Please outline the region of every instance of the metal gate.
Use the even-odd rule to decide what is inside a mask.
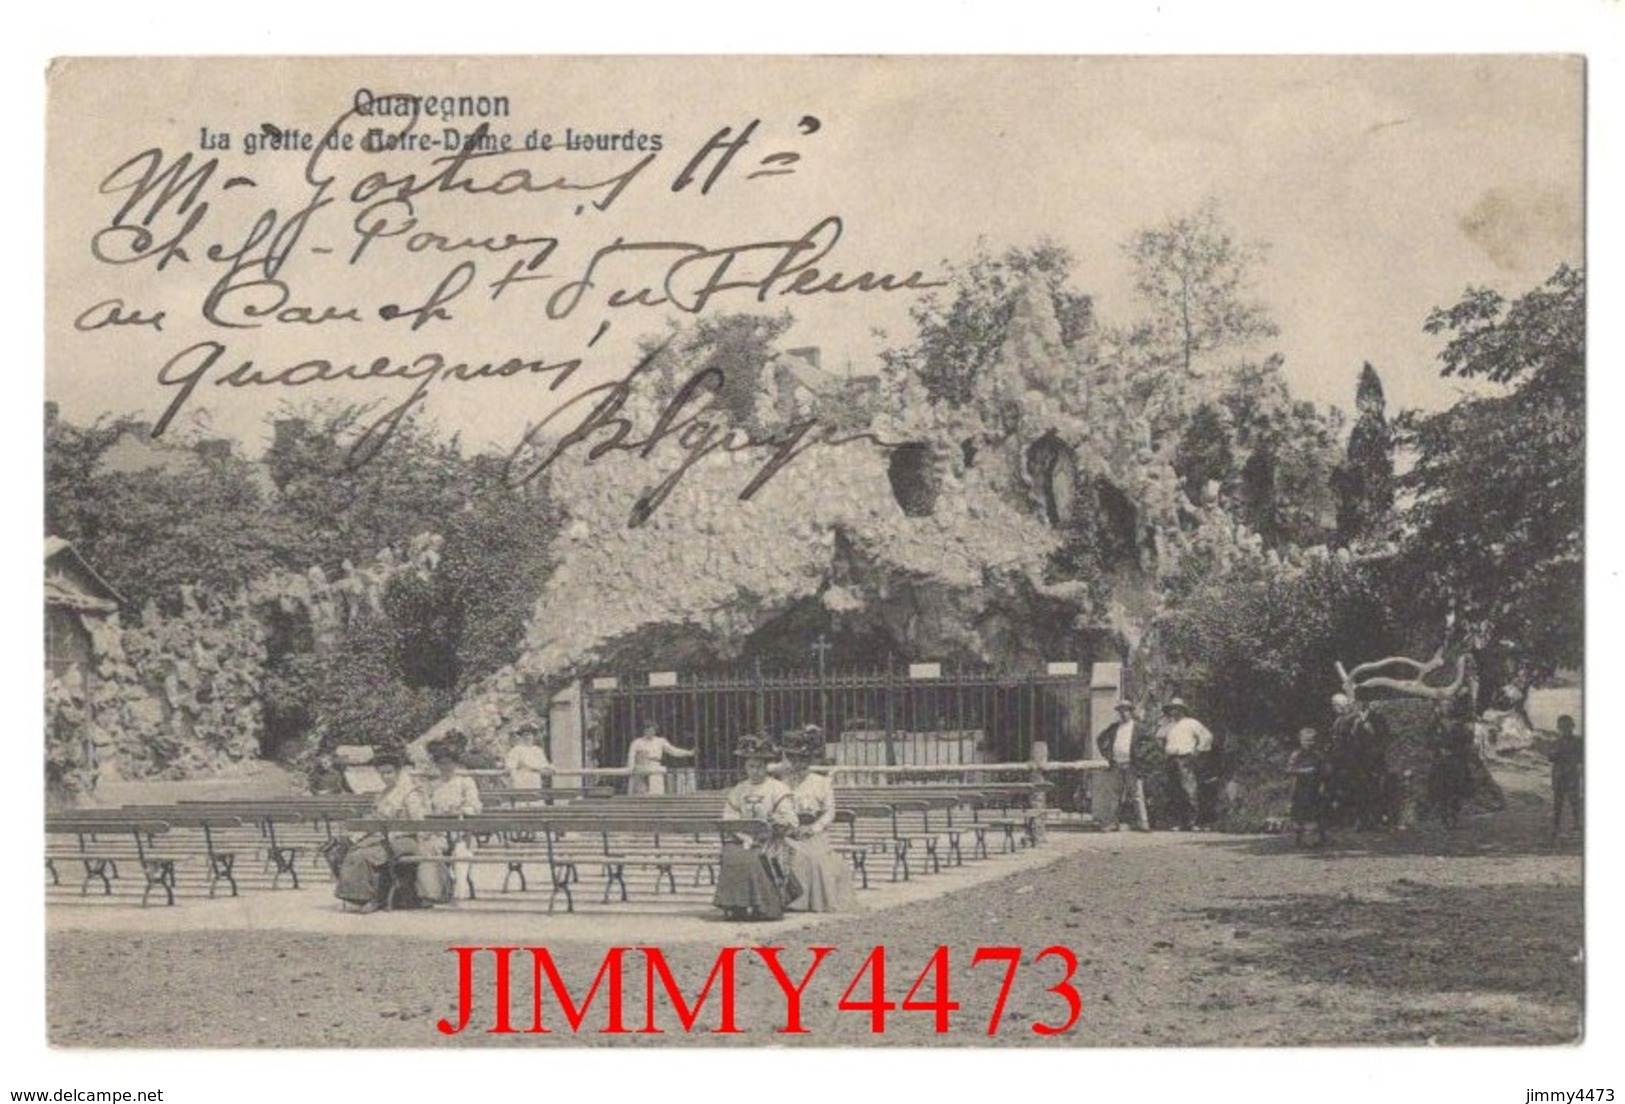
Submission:
[[[1080,675],[1010,675],[971,669],[948,671],[933,665],[913,665],[908,671],[764,672],[759,670],[602,676],[585,679],[584,720],[591,766],[625,767],[629,743],[648,723],[673,744],[698,751],[695,761],[670,759],[677,787],[719,788],[739,779],[740,771],[732,750],[743,733],[763,733],[773,736],[814,723],[823,729],[829,759],[849,765],[921,766],[1028,761],[1035,741],[1045,741],[1052,758],[1085,757],[1084,734],[1088,732],[1088,678]]]

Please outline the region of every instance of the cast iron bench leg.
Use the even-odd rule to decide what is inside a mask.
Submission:
[[[104,888],[104,896],[111,896],[110,873],[112,877],[117,877],[116,865],[110,859],[83,859],[86,875],[81,888],[81,896],[88,896],[88,887],[92,880],[98,878],[102,881]]]
[[[224,880],[230,885],[233,898],[238,896],[238,888],[234,878],[233,869],[235,858],[235,853],[210,854],[209,898],[214,898],[218,881]]]
[[[657,874],[656,881],[656,893],[662,876],[667,880],[671,892],[674,896],[676,892],[673,864],[669,862],[656,863]]]
[[[852,863],[854,871],[861,879],[861,888],[869,889],[869,878],[867,868],[867,852],[860,850],[855,850],[848,853]]]
[[[509,880],[516,875],[519,879],[520,891],[525,892],[529,887],[523,871],[523,862],[518,860],[508,860],[506,864],[506,871],[504,875],[501,891],[506,894],[509,890]]]
[[[156,886],[162,888],[166,895],[166,904],[173,906],[175,899],[174,891],[175,881],[175,864],[173,859],[152,859],[143,861],[143,871],[146,877],[146,884],[142,899],[142,907],[146,907],[152,889]]]
[[[53,885],[60,885],[60,877],[58,871],[52,858],[48,856],[45,859],[45,868],[49,873],[51,877]]]
[[[573,913],[573,898],[570,888],[570,883],[573,879],[574,867],[573,863],[554,870],[552,875],[553,887],[549,897],[548,910],[550,914],[554,911],[557,895],[562,892],[566,900],[567,912]]]
[[[298,851],[297,847],[288,847],[278,846],[270,849],[269,854],[275,865],[275,872],[273,876],[272,885],[273,890],[278,889],[280,877],[285,873],[291,877],[293,889],[299,889],[300,885],[298,875],[295,867]]]
[[[620,900],[625,903],[628,899],[628,891],[624,876],[624,863],[604,863],[603,867],[605,876],[604,903],[609,903],[611,888],[618,883],[620,888]]]
[[[989,858],[989,852],[987,844],[987,829],[985,825],[975,825],[972,829],[975,840],[975,849],[977,857],[984,860]]]
[[[948,832],[950,866],[964,866],[964,860],[961,849],[961,842],[962,830],[952,830]]]
[[[902,880],[907,881],[912,879],[908,859],[909,843],[906,839],[896,841],[893,853],[894,859],[893,864],[892,879],[893,883],[899,880],[897,875],[900,868],[903,875]]]

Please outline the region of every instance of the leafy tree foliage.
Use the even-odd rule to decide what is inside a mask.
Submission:
[[[227,674],[252,681],[268,751],[295,752],[301,735],[319,731],[339,740],[365,742],[418,734],[447,710],[458,692],[516,659],[536,595],[553,566],[552,545],[560,520],[544,482],[516,490],[502,484],[498,457],[463,457],[458,445],[411,421],[403,422],[375,457],[356,470],[342,470],[346,446],[364,412],[353,408],[318,407],[282,413],[264,461],[254,464],[217,445],[148,445],[143,424],[127,417],[84,428],[53,420],[47,433],[47,534],[65,537],[132,602],[124,619],[128,638],[137,612],[152,603],[155,632],[180,623],[191,606],[181,598],[185,587],[203,601],[226,600],[258,645],[252,661],[226,657]],[[427,533],[439,536],[436,570],[401,572],[387,584],[381,606],[333,637],[315,633],[307,610],[315,568],[330,582],[353,578],[351,564],[375,570],[385,554],[396,562]],[[286,592],[257,587],[253,604],[243,598],[248,583],[286,577]],[[199,721],[197,739],[206,742],[221,735]]]
[[[275,504],[277,519],[289,532],[284,559],[290,567],[317,566],[332,574],[347,560],[356,562],[387,546],[402,546],[420,533],[439,531],[444,521],[462,508],[474,489],[470,466],[456,439],[444,440],[415,418],[404,419],[369,462],[353,468],[346,465],[349,442],[360,429],[367,409],[353,406],[285,410],[276,420],[274,441],[263,459],[278,492]]]
[[[1412,495],[1403,558],[1406,584],[1436,611],[1453,610],[1469,622],[1484,625],[1488,640],[1507,641],[1537,664],[1578,664],[1583,650],[1583,560],[1585,405],[1585,271],[1563,265],[1543,285],[1510,302],[1493,290],[1474,287],[1453,307],[1433,311],[1426,324],[1428,332],[1450,336],[1440,356],[1443,374],[1493,385],[1494,393],[1464,398],[1444,412],[1402,420],[1403,443],[1415,453],[1414,466],[1399,482]]]
[[[276,525],[271,521],[251,464],[226,452],[201,447],[168,451],[164,463],[107,470],[104,461],[115,444],[126,438],[142,439],[145,427],[133,418],[120,418],[83,428],[58,421],[49,426],[46,441],[46,534],[67,538],[137,610],[153,599],[168,610],[178,609],[182,585],[224,594],[280,562]]]
[[[992,371],[1002,354],[1020,303],[1020,292],[1030,285],[1041,289],[1054,312],[1063,344],[1069,349],[1082,349],[1095,326],[1092,298],[1069,287],[1075,262],[1068,249],[1045,241],[1030,248],[1012,248],[997,257],[983,251],[965,266],[944,262],[950,276],[951,294],[928,293],[910,313],[918,329],[918,341],[907,347],[888,350],[883,355],[890,370],[919,379],[930,401],[956,407],[968,405],[977,392],[977,381]]]
[[[338,647],[324,653],[305,653],[292,658],[285,675],[306,703],[318,733],[326,742],[364,744],[406,743],[421,734],[450,708],[454,697],[446,687],[410,683],[402,672],[402,653],[409,645],[409,633],[391,616],[362,618],[347,630]]]
[[[1348,442],[1345,461],[1333,472],[1332,484],[1337,496],[1337,520],[1336,543],[1343,548],[1383,526],[1390,517],[1395,501],[1394,463],[1394,437],[1385,415],[1385,399],[1380,377],[1368,361],[1363,366],[1356,392],[1356,404],[1359,415]]]
[[[1322,721],[1336,661],[1392,654],[1403,644],[1403,626],[1388,600],[1386,587],[1363,566],[1328,557],[1311,559],[1300,571],[1260,570],[1247,577],[1210,578],[1164,615],[1157,627],[1170,662],[1185,673],[1180,686],[1207,706],[1212,722],[1231,732],[1282,734]]]
[[[1241,348],[1279,332],[1263,306],[1248,297],[1254,270],[1265,250],[1261,244],[1238,241],[1219,219],[1215,205],[1210,203],[1193,213],[1175,216],[1160,226],[1137,232],[1123,248],[1135,271],[1135,287],[1149,313],[1128,334],[1128,343],[1140,350],[1150,363],[1187,379],[1203,374],[1213,353]]]

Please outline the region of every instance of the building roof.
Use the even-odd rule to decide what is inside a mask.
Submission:
[[[65,539],[48,536],[45,541],[45,594],[47,606],[57,605],[84,611],[114,612],[127,603],[123,596],[94,571]]]

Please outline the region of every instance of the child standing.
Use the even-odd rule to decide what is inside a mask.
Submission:
[[[1303,846],[1305,829],[1312,824],[1316,830],[1316,846],[1323,846],[1327,840],[1327,801],[1330,766],[1325,752],[1320,749],[1318,733],[1315,729],[1306,727],[1298,733],[1298,745],[1289,758],[1286,770],[1292,781],[1290,816],[1293,825],[1296,845]]]

